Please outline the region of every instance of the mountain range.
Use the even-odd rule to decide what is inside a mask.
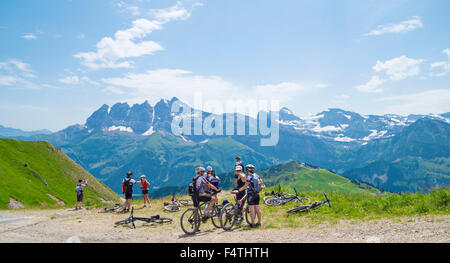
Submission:
[[[211,117],[226,119],[227,114],[217,115],[208,112],[194,111],[187,115],[171,113],[172,104],[179,101],[176,97],[169,100],[161,100],[153,106],[146,102],[130,106],[126,103],[118,103],[112,106],[103,105],[88,118],[85,124],[71,126],[55,133],[16,138],[24,140],[44,140],[62,148],[65,153],[112,189],[119,192],[121,179],[129,169],[137,175],[144,174],[149,175],[153,191],[167,187],[175,187],[184,185],[192,178],[194,167],[212,165],[218,173],[230,172],[234,164],[234,157],[239,155],[245,163],[251,163],[260,168],[266,168],[291,161],[298,161],[315,165],[337,173],[351,179],[356,179],[390,191],[409,191],[414,192],[450,183],[450,149],[449,144],[450,124],[449,113],[438,115],[364,115],[339,109],[330,109],[309,117],[297,117],[290,109],[282,108],[279,112],[279,143],[273,146],[260,146],[262,134],[236,136],[210,135],[175,135],[170,131],[173,118],[188,118],[193,119]],[[246,130],[253,118],[235,113],[235,123],[241,119],[245,120]]]
[[[24,131],[20,129],[11,128],[0,125],[0,137],[6,138],[11,137],[20,137],[20,136],[25,137],[34,136],[32,135],[48,134],[46,135],[53,133],[49,130],[43,129],[44,130],[28,131]]]

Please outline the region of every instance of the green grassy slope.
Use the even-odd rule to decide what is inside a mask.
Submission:
[[[283,187],[295,188],[299,191],[325,191],[323,192],[337,191],[345,193],[379,192],[379,190],[366,184],[351,180],[321,168],[311,166],[300,162],[293,161],[287,163],[256,171],[263,179],[266,185],[277,185],[279,184]]]
[[[0,139],[0,209],[7,209],[10,197],[22,203],[27,207],[52,207],[58,205],[57,201],[51,198],[48,194],[62,201],[67,205],[73,205],[76,201],[75,185],[79,179],[87,179],[89,186],[85,188],[85,204],[92,205],[100,203],[100,199],[118,201],[120,197],[74,162],[58,149],[49,143],[45,142],[27,142],[5,139]]]

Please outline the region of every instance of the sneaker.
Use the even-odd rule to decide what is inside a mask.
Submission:
[[[261,223],[258,223],[254,226],[259,227],[261,226]]]

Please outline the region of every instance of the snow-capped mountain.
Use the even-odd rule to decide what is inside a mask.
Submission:
[[[361,115],[357,113],[334,108],[317,114],[313,116],[300,118],[294,115],[287,107],[280,110],[280,124],[291,127],[306,134],[318,137],[328,141],[347,143],[356,143],[365,144],[370,141],[375,139],[386,138],[393,136],[399,132],[405,127],[410,125],[420,119],[425,118],[436,119],[450,123],[450,119],[447,114],[437,115],[433,114],[427,115],[416,115],[402,116],[393,114],[381,115]]]

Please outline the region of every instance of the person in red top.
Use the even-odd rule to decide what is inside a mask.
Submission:
[[[148,193],[150,185],[150,183],[146,180],[146,176],[145,175],[141,175],[141,180],[135,183],[140,184],[142,191],[144,202],[144,207],[145,209],[147,202],[148,204],[148,206],[151,207],[150,201],[148,197]]]

